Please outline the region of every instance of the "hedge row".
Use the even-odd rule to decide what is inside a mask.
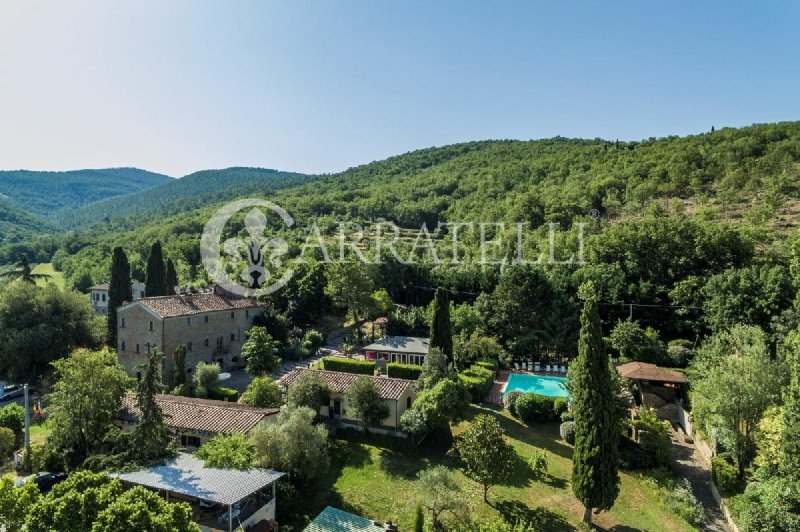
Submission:
[[[373,362],[337,357],[322,357],[322,365],[324,370],[345,372],[373,376],[377,365]]]
[[[494,379],[495,371],[497,367],[497,362],[493,360],[489,361],[478,361],[466,370],[459,374],[459,378],[469,391],[473,402],[478,403],[482,402],[491,389]]]
[[[391,378],[396,378],[412,380],[417,380],[420,376],[422,372],[422,367],[417,365],[396,363],[389,363],[387,366],[387,376]]]
[[[549,422],[558,420],[562,413],[566,412],[567,408],[567,400],[563,397],[553,397],[532,393],[524,393],[517,391],[508,392],[504,397],[504,406],[512,415],[526,423],[540,422]]]

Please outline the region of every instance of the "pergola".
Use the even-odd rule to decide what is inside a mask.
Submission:
[[[272,484],[286,474],[271,470],[256,468],[241,470],[204,467],[204,461],[186,453],[179,453],[177,457],[163,465],[156,466],[129,473],[116,473],[110,474],[126,483],[138,485],[165,492],[168,501],[170,493],[177,494],[228,507],[228,531],[233,531],[233,516],[232,507],[256,492]],[[275,492],[273,486],[273,497]]]
[[[690,383],[689,379],[680,372],[657,366],[658,365],[642,362],[630,362],[617,365],[617,371],[623,377],[631,380],[637,382],[641,394],[645,387],[651,385],[663,386],[679,390]]]

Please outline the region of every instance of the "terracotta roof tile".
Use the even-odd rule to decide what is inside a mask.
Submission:
[[[166,422],[171,427],[190,430],[199,430],[217,433],[246,433],[267,417],[278,413],[280,409],[255,407],[241,404],[222,401],[184,397],[171,395],[156,395],[156,401],[161,408]],[[119,418],[129,421],[135,421],[138,416],[138,409],[136,405],[136,395],[128,394],[123,399]]]
[[[297,368],[280,379],[279,384],[289,387],[293,383],[302,375],[308,373],[320,376],[326,381],[333,392],[338,393],[345,393],[355,380],[365,375],[341,372]],[[412,384],[416,381],[394,378],[374,377],[367,377],[377,384],[382,398],[392,400],[398,400]]]
[[[659,367],[653,364],[641,362],[629,362],[618,365],[617,369],[621,376],[629,379],[661,382],[678,383],[689,383],[689,379],[679,372],[665,368]]]
[[[258,308],[263,305],[255,299],[230,296],[214,293],[202,293],[196,294],[177,295],[141,298],[135,302],[143,305],[164,318],[196,314],[201,313],[241,309]]]

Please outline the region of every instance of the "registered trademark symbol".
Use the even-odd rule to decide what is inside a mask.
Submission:
[[[598,220],[600,217],[600,212],[598,209],[594,208],[589,211],[588,216],[594,220]]]

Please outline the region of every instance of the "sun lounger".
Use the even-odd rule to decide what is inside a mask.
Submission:
[[[567,372],[567,366],[565,365],[561,365],[560,369],[562,374],[566,374]]]
[[[545,367],[545,372],[550,373],[551,373],[551,365],[549,364],[548,363]]]
[[[518,362],[514,362],[515,369],[519,370],[520,368],[520,364]]]
[[[536,362],[534,365],[534,370],[535,372],[539,372],[541,371],[541,367],[539,362]]]

